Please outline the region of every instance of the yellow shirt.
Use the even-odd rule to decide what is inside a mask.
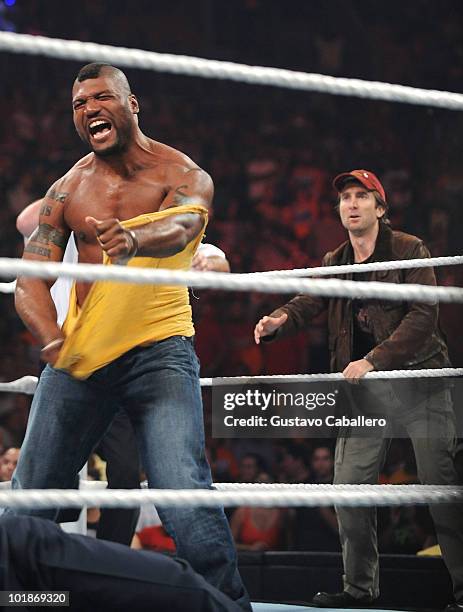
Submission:
[[[76,378],[85,379],[97,370],[107,365],[134,347],[178,335],[193,336],[194,330],[187,286],[140,285],[107,281],[97,281],[92,286],[81,309],[77,304],[75,282],[72,289],[68,314],[62,328],[66,337],[55,367],[66,370]],[[126,264],[131,267],[189,270],[193,256],[202,239],[207,221],[207,210],[201,205],[183,205],[136,217],[120,223],[126,228],[134,228],[178,214],[199,213],[203,220],[203,227],[199,234],[180,252],[172,256],[163,258],[145,257],[135,257]],[[110,259],[104,254],[103,265],[111,265]]]

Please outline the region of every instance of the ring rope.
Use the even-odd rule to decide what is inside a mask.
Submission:
[[[269,275],[277,277],[300,277],[323,276],[348,273],[356,273],[402,269],[432,267],[463,264],[463,256],[447,256],[441,257],[380,262],[373,262],[365,264],[349,264],[343,265],[314,267],[286,270],[279,270],[242,274],[239,276],[267,276]],[[0,293],[14,293],[16,285],[16,281],[12,281],[7,283],[0,283]]]
[[[15,292],[16,285],[16,281],[12,281],[3,283],[5,282],[0,283],[0,293],[9,294],[11,294]]]
[[[39,55],[61,59],[99,61],[105,61],[121,66],[206,78],[225,79],[257,85],[268,85],[298,90],[313,91],[324,93],[437,107],[452,110],[463,110],[463,94],[418,88],[375,81],[337,77],[270,67],[253,66],[237,63],[147,51],[94,43],[60,39],[8,32],[0,32],[0,50],[16,53]]]
[[[442,257],[436,257],[415,259],[399,260],[383,262],[375,262],[359,264],[351,264],[303,268],[287,270],[279,270],[260,272],[254,272],[246,274],[255,276],[264,275],[268,275],[282,277],[326,276],[335,274],[360,273],[376,271],[387,271],[391,270],[458,265],[463,264],[463,256],[444,256]]]
[[[200,383],[202,387],[214,386],[215,380],[217,385],[237,385],[248,384],[253,381],[264,383],[294,383],[328,381],[345,381],[346,379],[342,373],[322,373],[318,374],[278,375],[243,376],[229,377],[201,378]],[[456,377],[463,376],[463,368],[437,368],[433,369],[403,370],[377,371],[367,373],[363,378],[370,380],[374,379],[379,380],[422,378]],[[34,394],[38,383],[38,378],[34,376],[28,375],[13,381],[7,382],[0,382],[0,392],[21,393],[32,395]]]
[[[321,490],[323,489],[332,490],[334,486],[335,490],[352,490],[352,487],[394,486],[398,485],[364,485],[338,484],[334,485],[326,483],[260,483],[253,482],[249,483],[235,482],[213,482],[213,488],[220,491],[237,490],[255,490],[259,491],[268,490],[282,490],[280,489],[295,490],[299,489],[306,490]],[[92,480],[80,479],[79,484],[79,490],[105,490],[108,485],[107,481],[101,480]],[[437,490],[447,491],[450,485],[428,485],[408,484],[399,486],[407,487],[407,490],[417,487],[419,492],[423,486],[427,491],[427,487]],[[11,490],[11,480],[4,482],[0,482],[0,489],[4,489]],[[141,488],[147,490],[154,490],[149,488],[148,482],[145,480],[140,483]],[[41,491],[48,489],[39,489]]]
[[[268,490],[315,490],[332,490],[332,489],[352,491],[352,487],[371,487],[375,485],[372,485],[332,484],[326,483],[257,483],[253,482],[249,483],[233,482],[215,482],[213,485],[214,489],[222,491],[237,490],[255,490],[259,491]],[[96,490],[105,490],[108,484],[106,481],[97,481],[81,479],[79,485],[79,489]],[[448,490],[449,485],[426,485],[409,484],[405,485],[399,485],[409,488],[418,487],[418,492],[420,492],[422,487],[430,487],[434,491],[441,490],[445,492]],[[145,480],[140,483],[141,489],[149,489],[148,482]],[[0,483],[0,489],[4,484],[3,488],[9,488],[10,482],[6,483]],[[376,485],[377,486],[387,486],[385,485]],[[386,485],[388,486],[395,486],[397,485]]]
[[[90,506],[127,508],[152,503],[157,506],[182,507],[186,505],[193,507],[239,506],[270,507],[331,506],[335,504],[346,506],[384,506],[418,504],[463,503],[463,486],[397,485],[344,485],[340,488],[336,485],[323,486],[317,485],[308,485],[302,489],[297,487],[293,488],[288,485],[274,490],[248,488],[228,490],[187,489],[93,490],[64,490],[60,489],[38,490],[10,490],[0,489],[0,506],[14,508],[31,508],[40,509]]]
[[[157,284],[180,285],[196,288],[209,288],[238,291],[257,291],[267,293],[296,293],[331,297],[384,299],[402,301],[428,302],[437,300],[450,303],[463,303],[463,288],[455,287],[440,287],[412,284],[397,285],[393,283],[353,281],[334,279],[289,279],[247,275],[232,273],[185,271],[134,268],[117,265],[87,264],[79,264],[35,261],[9,258],[0,258],[0,276],[13,277],[21,276],[45,278],[67,277],[82,281],[113,280],[111,281],[140,284]]]

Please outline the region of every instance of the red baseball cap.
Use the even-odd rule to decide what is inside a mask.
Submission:
[[[353,179],[361,183],[364,187],[370,191],[376,190],[380,195],[382,199],[386,202],[386,196],[384,188],[375,174],[367,170],[362,169],[358,170],[355,170],[337,175],[332,182],[333,187],[340,193],[342,190],[346,182]]]

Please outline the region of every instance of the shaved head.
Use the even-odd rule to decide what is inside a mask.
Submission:
[[[90,63],[81,68],[76,78],[76,82],[82,82],[89,79],[95,79],[99,77],[109,77],[117,83],[121,91],[129,95],[131,94],[130,86],[126,76],[123,71],[107,63]]]

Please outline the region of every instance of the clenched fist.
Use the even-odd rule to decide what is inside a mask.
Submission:
[[[116,218],[103,220],[98,220],[90,216],[85,219],[88,225],[92,227],[99,243],[108,256],[117,263],[124,263],[136,255],[138,248],[138,242],[135,234],[133,231],[125,229]]]
[[[260,344],[260,338],[266,336],[273,334],[275,331],[285,323],[288,317],[287,313],[284,313],[278,317],[265,316],[261,319],[259,321],[255,327],[254,332],[254,337],[256,344]]]

